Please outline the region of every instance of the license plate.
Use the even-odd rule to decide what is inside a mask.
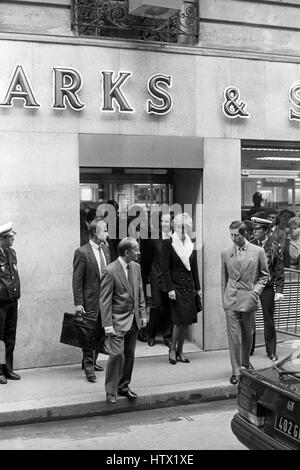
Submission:
[[[278,415],[276,415],[275,426],[275,428],[284,434],[294,439],[298,442],[300,442],[300,425],[296,423],[288,418]]]

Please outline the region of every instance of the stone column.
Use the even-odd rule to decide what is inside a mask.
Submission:
[[[221,278],[221,249],[232,244],[229,234],[229,226],[232,220],[240,220],[241,214],[241,145],[239,139],[227,139],[205,138],[203,152],[204,161],[203,180],[203,283],[204,315],[204,350],[224,349],[228,347],[227,339],[225,313],[222,307],[220,282]]]

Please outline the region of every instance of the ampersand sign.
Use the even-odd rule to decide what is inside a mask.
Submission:
[[[245,112],[246,102],[240,101],[240,92],[237,88],[233,86],[228,86],[224,91],[224,101],[222,107],[224,113],[227,117],[231,118],[235,118],[239,117],[244,118],[250,118],[250,113]]]

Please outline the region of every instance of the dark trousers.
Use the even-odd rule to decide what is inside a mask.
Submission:
[[[264,335],[266,350],[268,356],[275,355],[276,353],[276,334],[274,322],[274,290],[273,286],[266,286],[262,292],[260,298],[262,306],[264,325]]]
[[[122,332],[116,331],[116,336],[109,336],[109,349],[110,353],[106,368],[105,383],[105,389],[108,394],[116,395],[118,391],[124,391],[128,390],[131,380],[134,363],[136,342],[137,340],[138,330],[135,319],[134,319],[130,330],[126,332]]]
[[[96,328],[96,332],[95,347],[93,348],[86,348],[82,349],[83,354],[83,358],[82,358],[85,374],[89,374],[94,372],[94,368],[98,355],[102,348],[105,341],[105,336],[104,329],[102,326],[101,320],[99,320],[99,321]]]
[[[172,336],[172,325],[170,309],[170,305],[169,301],[168,294],[155,285],[151,284],[151,289],[152,303],[150,311],[149,322],[147,329],[148,333],[148,338],[155,338],[158,331],[161,331],[164,339],[167,340],[171,340]]]
[[[4,342],[5,348],[5,364],[0,364],[0,374],[3,374],[4,371],[11,372],[13,371],[13,355],[15,344],[18,310],[18,301],[13,301],[15,302],[0,303],[0,341]]]

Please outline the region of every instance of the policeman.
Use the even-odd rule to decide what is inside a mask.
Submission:
[[[20,281],[17,266],[17,261],[16,254],[12,246],[16,232],[12,231],[12,223],[10,222],[0,226],[0,363],[0,384],[7,384],[7,379],[16,380],[20,380],[20,376],[13,372],[13,353],[15,345],[16,330],[17,324],[18,300],[20,297]]]
[[[268,261],[268,267],[270,274],[270,278],[260,296],[263,314],[264,324],[264,332],[266,351],[269,358],[275,362],[278,358],[276,351],[276,333],[274,323],[274,301],[279,301],[283,299],[284,275],[283,256],[281,246],[269,237],[272,224],[270,220],[254,217],[250,218],[253,224],[253,234],[254,238],[250,242],[264,248]],[[277,293],[275,295],[274,287]],[[252,349],[254,351],[254,344]]]

